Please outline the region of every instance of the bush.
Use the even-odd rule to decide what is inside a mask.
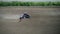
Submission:
[[[60,6],[60,2],[19,2],[15,1],[9,2],[4,2],[0,1],[0,6]]]

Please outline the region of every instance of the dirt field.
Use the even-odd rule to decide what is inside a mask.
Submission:
[[[0,34],[58,34],[60,30],[60,8],[45,8],[39,7],[41,8],[37,7],[0,7]],[[22,22],[18,23],[19,19],[19,15],[24,12],[28,12],[28,14],[32,17],[29,19],[23,19]]]

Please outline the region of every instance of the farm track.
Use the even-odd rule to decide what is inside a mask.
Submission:
[[[1,7],[0,10],[0,34],[58,34],[59,33],[60,25],[60,8],[57,7],[53,8],[49,8],[35,7]],[[11,15],[19,15],[24,12],[28,12],[28,14],[32,16],[31,17],[30,19],[23,19],[22,22],[18,23],[19,19],[18,18],[16,19],[4,19],[3,16],[6,15],[6,16],[10,15],[12,17]]]

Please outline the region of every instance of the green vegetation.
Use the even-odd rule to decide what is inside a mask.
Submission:
[[[15,1],[9,2],[4,2],[0,1],[0,6],[60,6],[60,2],[19,2]]]

